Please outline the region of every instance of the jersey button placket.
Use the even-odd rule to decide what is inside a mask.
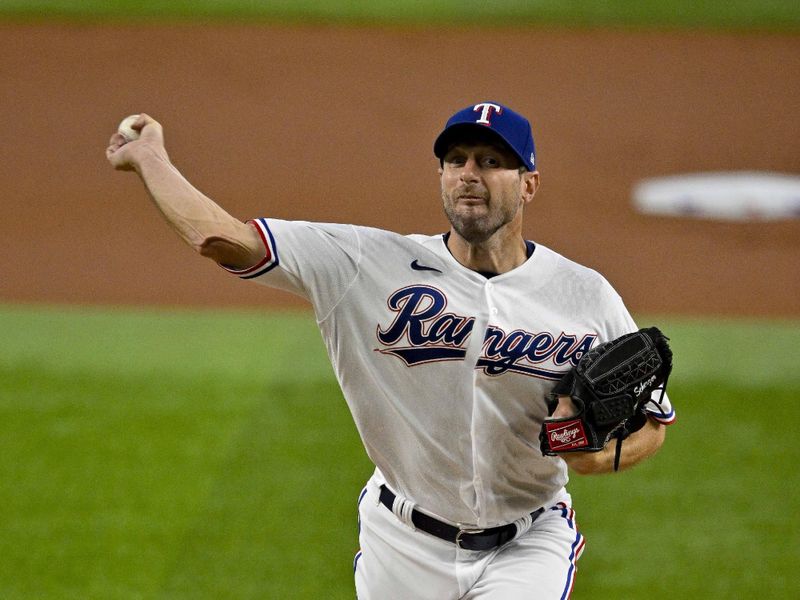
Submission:
[[[489,313],[492,318],[498,314],[498,310],[493,301],[492,296],[492,292],[495,285],[489,280],[485,285],[485,289],[487,301],[489,309]]]
[[[482,454],[480,450],[479,445],[484,436],[479,434],[484,424],[479,420],[475,421],[475,414],[484,414],[485,408],[474,406],[473,411],[470,436],[472,445],[473,473],[473,482],[476,506],[476,513],[480,514],[486,506],[486,501],[482,476],[477,458]],[[490,320],[497,312],[492,296],[494,285],[491,281],[486,281],[483,286],[485,309],[488,314],[485,323],[484,335],[480,339],[484,339],[490,325]],[[475,369],[473,374],[476,393],[481,387],[481,382],[484,378],[480,369]],[[473,396],[473,402],[481,402],[482,394],[477,393]],[[459,547],[459,552],[465,552]]]

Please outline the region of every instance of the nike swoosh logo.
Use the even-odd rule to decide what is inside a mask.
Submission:
[[[410,265],[413,270],[422,271],[432,271],[442,273],[442,271],[433,267],[423,265],[419,264],[418,260],[415,259]]]

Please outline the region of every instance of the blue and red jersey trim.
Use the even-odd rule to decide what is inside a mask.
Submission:
[[[275,244],[274,238],[264,217],[247,222],[253,224],[261,239],[264,246],[265,252],[264,258],[255,265],[246,269],[240,270],[232,269],[221,265],[225,270],[243,279],[250,279],[258,277],[271,270],[279,265],[279,259]]]
[[[669,425],[673,424],[676,420],[676,415],[675,410],[671,408],[669,413],[664,413],[647,411],[648,417],[657,422],[665,425]]]

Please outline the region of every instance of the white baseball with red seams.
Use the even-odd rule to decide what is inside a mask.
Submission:
[[[602,276],[538,244],[526,263],[489,279],[459,264],[448,250],[443,236],[403,235],[366,227],[259,219],[254,221],[266,247],[264,260],[252,268],[234,273],[262,284],[297,293],[311,302],[331,361],[369,457],[377,468],[360,501],[361,548],[356,565],[357,588],[360,599],[379,598],[448,598],[445,592],[456,580],[464,598],[479,598],[481,590],[503,590],[507,576],[530,578],[544,599],[568,594],[583,541],[576,527],[566,488],[568,470],[561,458],[542,456],[538,436],[547,413],[545,397],[558,379],[591,347],[638,329],[619,296]],[[413,528],[409,516],[411,507],[460,528],[482,529],[518,522],[523,531],[511,542],[519,552],[465,550]],[[675,415],[666,396],[647,405],[651,418],[670,424]],[[386,484],[398,497],[393,511],[378,503],[379,485]],[[524,519],[540,507],[546,511],[531,524]],[[412,559],[402,548],[415,548]],[[493,597],[516,598],[511,592]]]
[[[131,115],[123,119],[118,126],[117,130],[128,142],[136,140],[140,137],[140,132],[136,130],[132,127],[137,121],[141,115],[135,114],[136,115]]]

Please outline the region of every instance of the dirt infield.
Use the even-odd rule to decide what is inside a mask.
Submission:
[[[160,220],[134,175],[114,172],[103,158],[106,141],[122,115],[146,111],[163,122],[172,159],[194,183],[240,218],[259,216],[358,223],[406,232],[436,233],[445,229],[431,142],[449,112],[475,100],[500,99],[532,117],[543,185],[527,218],[526,235],[606,274],[634,311],[742,315],[800,315],[800,222],[729,224],[641,216],[630,207],[630,187],[641,178],[687,172],[741,170],[800,172],[800,36],[545,30],[367,30],[350,28],[225,26],[133,27],[0,25],[2,226],[5,255],[0,280],[0,301],[228,306],[295,305],[294,298],[235,281],[184,247]]]

